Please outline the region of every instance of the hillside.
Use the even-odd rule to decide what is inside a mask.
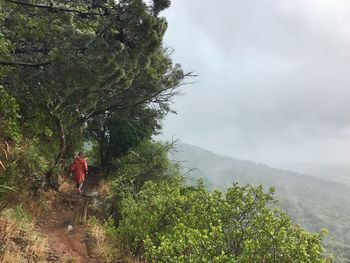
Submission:
[[[301,225],[310,231],[318,231],[323,228],[329,229],[329,234],[326,239],[325,244],[329,251],[333,253],[335,257],[335,262],[350,262],[350,228],[348,222],[348,218],[350,218],[350,188],[344,185],[316,177],[289,171],[271,168],[265,165],[250,161],[246,161],[215,154],[201,148],[182,143],[179,143],[176,150],[169,156],[175,161],[181,161],[188,183],[193,183],[200,177],[204,178],[207,186],[211,189],[219,188],[224,189],[230,186],[234,182],[241,184],[250,184],[257,185],[261,184],[266,188],[274,186],[276,190],[276,196],[279,201],[278,205],[292,217],[295,222]]]

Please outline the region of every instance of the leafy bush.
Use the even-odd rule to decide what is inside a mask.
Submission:
[[[2,144],[7,140],[18,140],[20,136],[18,122],[19,114],[18,116],[19,107],[15,99],[8,94],[2,86],[0,86],[0,113],[1,111],[0,120],[0,139]]]
[[[6,161],[6,170],[0,171],[0,184],[5,185],[22,189],[27,189],[30,187],[38,188],[43,183],[45,171],[47,171],[48,167],[47,161],[41,154],[34,142],[28,142],[22,141],[21,143],[16,145],[11,151],[11,154]]]
[[[13,156],[12,149],[13,144],[19,140],[20,136],[18,122],[18,112],[19,108],[14,98],[9,95],[1,85],[0,88],[0,113],[1,111],[0,120],[0,194],[12,189],[9,187],[8,182],[14,178],[8,176],[8,164],[11,163],[11,157]]]
[[[147,182],[143,188],[136,197],[130,196],[122,201],[122,218],[118,230],[119,237],[127,249],[131,250],[136,254],[144,254],[149,262],[283,262],[311,262],[330,262],[330,260],[322,257],[323,249],[320,243],[324,233],[308,233],[296,225],[292,224],[290,219],[283,212],[270,207],[273,197],[273,190],[265,194],[262,187],[243,186],[234,185],[224,194],[218,191],[211,193],[206,190],[201,182],[197,188],[187,188],[183,186],[181,180],[174,180],[170,182]]]
[[[128,153],[123,157],[114,161],[114,166],[118,169],[116,173],[112,175],[113,187],[113,191],[117,197],[125,197],[131,193],[135,194],[139,192],[145,182],[150,180],[159,181],[169,178],[173,174],[177,172],[176,167],[168,159],[167,154],[169,149],[169,145],[165,145],[159,142],[145,141],[134,149],[128,151]]]
[[[29,141],[23,137],[20,131],[18,120],[20,116],[18,114],[19,108],[15,99],[8,94],[0,85],[0,112],[2,113],[0,117],[0,194],[6,190],[10,190],[15,186],[23,186],[28,187],[39,183],[48,167],[48,163],[39,150],[39,141],[34,139]]]
[[[111,193],[108,199],[109,200],[113,210],[113,217],[118,222],[121,216],[120,211],[121,200],[130,195],[137,195],[145,183],[150,180],[158,182],[169,179],[179,172],[178,168],[168,160],[167,154],[170,147],[169,145],[151,141],[144,141],[133,149],[128,151],[128,153],[123,157],[114,161],[116,172],[110,176],[111,184]]]

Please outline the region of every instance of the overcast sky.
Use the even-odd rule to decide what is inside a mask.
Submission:
[[[184,95],[175,99],[174,108],[179,115],[169,115],[164,122],[164,137],[169,138],[173,136],[185,142],[203,147],[216,152],[244,159],[248,159],[270,164],[286,162],[347,162],[350,158],[350,1],[346,0],[202,0],[173,0],[171,8],[162,15],[167,17],[169,26],[165,39],[165,45],[173,47],[175,51],[173,57],[175,61],[182,64],[186,71],[192,70],[199,74],[196,84],[184,88]]]

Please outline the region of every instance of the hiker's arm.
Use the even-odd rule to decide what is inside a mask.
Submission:
[[[88,166],[86,160],[84,161],[85,173],[88,174]]]

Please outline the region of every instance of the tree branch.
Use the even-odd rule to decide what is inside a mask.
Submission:
[[[48,48],[31,47],[17,47],[14,51],[13,53],[18,54],[35,53],[42,53],[47,54],[52,50]]]
[[[36,67],[45,66],[51,63],[50,61],[39,62],[37,63],[32,63],[17,61],[0,61],[0,66],[10,66],[15,67],[19,66],[30,67]]]
[[[63,12],[74,13],[78,14],[82,16],[87,16],[92,15],[97,16],[95,15],[100,15],[102,14],[91,12],[83,12],[78,10],[65,8],[56,6],[51,6],[35,4],[20,1],[12,0],[5,0],[8,2],[19,5],[27,6],[35,8],[47,9],[47,10],[55,12]]]

